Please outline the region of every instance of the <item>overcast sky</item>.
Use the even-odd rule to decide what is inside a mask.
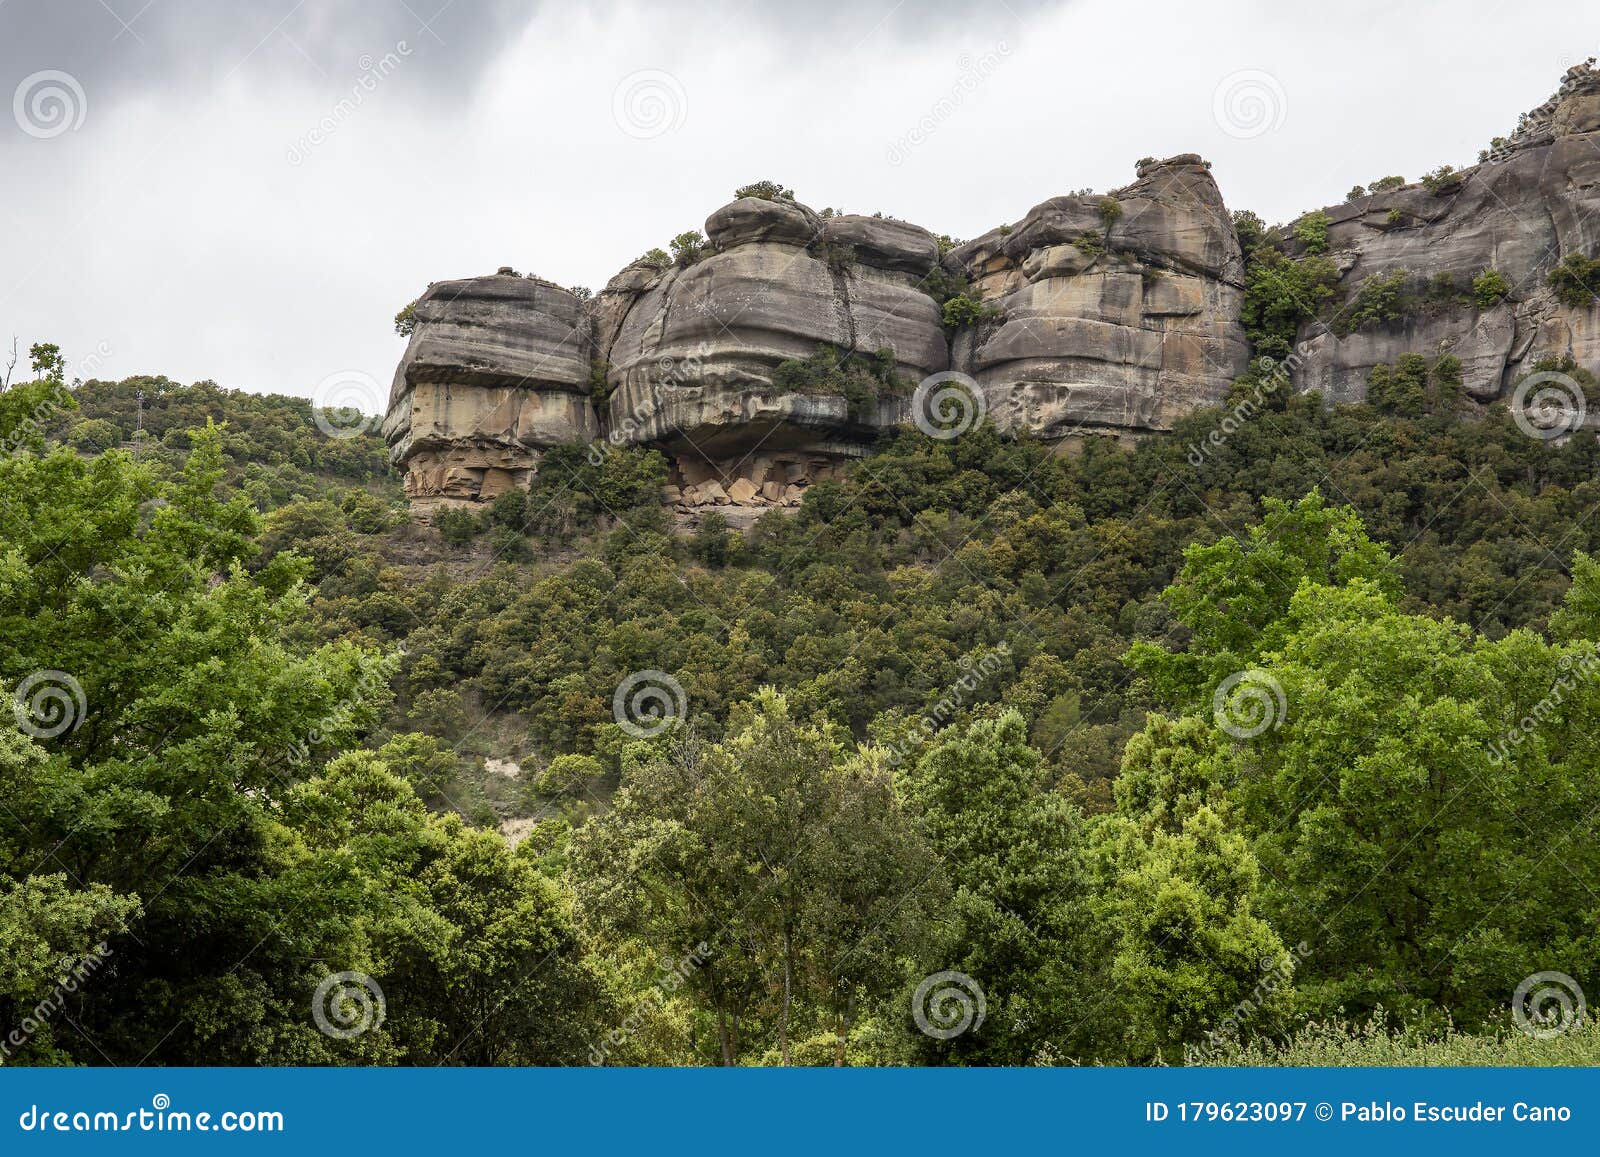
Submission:
[[[1207,4],[1161,0],[852,0],[848,2],[528,3],[467,0],[0,0],[0,94],[13,98],[0,122],[0,336],[59,343],[78,376],[150,374],[308,396],[330,374],[368,373],[386,388],[403,346],[390,319],[431,281],[493,272],[499,265],[597,289],[632,257],[701,222],[743,182],[775,178],[813,206],[886,213],[964,238],[1011,220],[1053,194],[1128,183],[1137,157],[1197,151],[1210,161],[1227,202],[1276,222],[1340,199],[1353,183],[1473,161],[1478,149],[1551,93],[1565,68],[1600,51],[1600,6],[1588,0],[1481,3]]]

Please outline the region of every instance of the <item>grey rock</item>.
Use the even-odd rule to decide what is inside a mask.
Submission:
[[[1555,301],[1545,282],[1553,267],[1570,252],[1594,256],[1600,249],[1600,74],[1581,65],[1569,73],[1560,92],[1526,118],[1526,128],[1491,161],[1466,170],[1434,190],[1418,184],[1328,207],[1330,252],[1344,274],[1338,291],[1347,302],[1366,280],[1404,269],[1414,286],[1445,274],[1464,290],[1483,269],[1495,268],[1512,288],[1509,301],[1484,312],[1465,305],[1337,338],[1321,322],[1308,323],[1297,337],[1297,387],[1321,390],[1331,402],[1364,399],[1366,375],[1375,364],[1392,363],[1403,354],[1452,352],[1463,358],[1466,392],[1483,402],[1503,394],[1542,357],[1570,355],[1583,366],[1600,366],[1600,310],[1568,308]]]
[[[513,485],[526,485],[546,447],[598,437],[599,427],[587,396],[590,352],[589,320],[576,296],[540,280],[498,275],[433,284],[415,306],[417,325],[395,375],[384,430],[393,462],[406,471],[406,489],[417,509],[489,499]]]
[[[1062,437],[1081,429],[1167,430],[1178,417],[1199,406],[1219,401],[1248,361],[1248,350],[1238,317],[1242,299],[1243,263],[1233,225],[1206,164],[1191,154],[1145,166],[1134,184],[1106,196],[1060,197],[1040,204],[1012,229],[994,231],[953,251],[951,259],[1002,317],[953,345],[953,365],[973,376],[984,390],[990,416],[1002,430],[1027,429],[1046,437]]]

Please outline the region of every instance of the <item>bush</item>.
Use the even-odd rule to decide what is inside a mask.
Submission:
[[[1396,190],[1405,186],[1405,178],[1401,176],[1386,176],[1371,183],[1367,188],[1368,193],[1375,194]]]
[[[727,520],[722,514],[713,511],[705,515],[691,542],[691,554],[710,568],[721,568],[727,565],[732,549],[732,539]]]
[[[814,395],[841,396],[857,405],[865,404],[882,394],[903,392],[904,384],[896,374],[897,358],[892,348],[882,347],[870,356],[854,353],[843,355],[832,346],[820,345],[815,353],[804,359],[788,359],[778,365],[774,372],[774,383],[786,391]]]
[[[970,282],[964,274],[950,272],[942,266],[936,265],[921,282],[921,288],[941,306],[956,296],[966,294],[970,288]]]
[[[413,301],[405,306],[394,317],[394,330],[397,335],[410,337],[414,332],[417,321],[415,310],[417,302]]]
[[[1592,305],[1600,294],[1600,259],[1591,259],[1580,253],[1568,254],[1552,271],[1547,278],[1547,284],[1553,289],[1558,300],[1571,308],[1584,308]]]
[[[527,513],[527,493],[519,488],[514,488],[494,498],[485,515],[490,526],[516,529],[519,533],[525,524]]]
[[[71,429],[68,436],[69,444],[80,453],[97,454],[119,446],[122,440],[121,430],[112,422],[102,419],[89,419],[77,423]]]
[[[1366,402],[1381,412],[1396,416],[1419,417],[1426,413],[1451,413],[1462,390],[1462,364],[1459,358],[1450,354],[1441,355],[1430,368],[1426,358],[1419,354],[1412,353],[1400,356],[1393,365],[1381,364],[1374,367],[1369,376]]]
[[[636,264],[643,264],[659,270],[665,269],[672,264],[672,257],[663,249],[657,247],[649,250],[638,259]]]
[[[540,795],[551,796],[575,794],[599,781],[604,776],[604,766],[596,757],[579,754],[563,754],[555,757],[535,782],[535,789]]]
[[[1100,200],[1098,208],[1107,233],[1123,215],[1123,209],[1119,202],[1113,198],[1107,197]]]
[[[1402,1025],[1391,1026],[1382,1012],[1363,1026],[1344,1021],[1312,1022],[1281,1042],[1258,1038],[1248,1042],[1226,1041],[1218,1049],[1192,1049],[1185,1061],[1190,1065],[1328,1067],[1497,1067],[1600,1066],[1600,1020],[1589,1017],[1557,1036],[1542,1040],[1509,1026],[1478,1034],[1462,1033],[1452,1027],[1433,1032]]]
[[[735,200],[750,197],[773,201],[795,201],[795,195],[793,190],[773,181],[763,180],[737,188],[734,193]]]
[[[1414,353],[1401,356],[1393,365],[1383,364],[1374,367],[1369,376],[1367,388],[1367,402],[1381,412],[1412,417],[1419,416],[1425,407],[1428,370],[1426,358]]]
[[[467,545],[484,529],[478,518],[469,509],[447,508],[436,512],[433,518],[433,524],[443,540],[451,546],[460,547]]]
[[[980,302],[967,294],[961,292],[944,303],[943,314],[943,323],[945,327],[953,329],[976,324],[996,317],[1000,314],[997,308]]]
[[[1232,219],[1242,252],[1247,258],[1264,239],[1266,231],[1265,222],[1255,213],[1248,210],[1237,210],[1232,213]]]
[[[1242,319],[1256,356],[1267,356],[1281,361],[1289,355],[1298,325],[1316,315],[1322,304],[1332,297],[1339,275],[1338,269],[1328,257],[1319,255],[1292,260],[1270,246],[1262,245],[1255,252],[1246,271],[1246,289]]]
[[[1491,267],[1480,272],[1472,281],[1472,293],[1474,301],[1480,309],[1488,309],[1499,303],[1509,292],[1509,285],[1498,271]]]
[[[705,255],[707,241],[699,231],[691,230],[676,235],[669,243],[673,259],[678,265],[686,266],[695,263]]]
[[[1334,325],[1335,331],[1346,334],[1365,328],[1393,323],[1405,317],[1409,310],[1403,291],[1407,274],[1403,268],[1397,268],[1386,274],[1372,276],[1361,284],[1354,296],[1341,312]]]
[[[1436,194],[1447,190],[1458,183],[1463,179],[1463,175],[1459,173],[1451,165],[1442,165],[1422,177],[1422,183],[1429,191]]]
[[[1328,246],[1328,231],[1331,223],[1326,214],[1318,211],[1304,215],[1295,225],[1293,230],[1295,238],[1303,244],[1308,255],[1317,255],[1326,253]]]
[[[367,490],[351,489],[340,499],[339,507],[346,515],[350,528],[362,534],[379,534],[388,531],[396,523],[396,512],[385,500]]]

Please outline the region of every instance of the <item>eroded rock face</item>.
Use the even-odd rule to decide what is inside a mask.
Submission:
[[[648,443],[664,447],[678,463],[681,483],[691,486],[715,476],[725,487],[741,477],[759,489],[781,472],[783,485],[815,477],[825,463],[859,454],[880,428],[900,422],[906,401],[891,388],[851,399],[825,388],[797,389],[780,382],[776,371],[783,362],[808,358],[822,348],[863,355],[889,348],[905,392],[924,376],[945,368],[949,357],[938,306],[920,285],[938,259],[938,243],[927,231],[899,222],[852,216],[824,218],[795,203],[744,198],[714,212],[706,223],[706,235],[716,251],[691,264],[654,271],[631,267],[608,285],[596,308],[611,394],[605,411],[610,438],[621,444]]]
[[[545,447],[592,440],[601,432],[588,394],[592,343],[590,318],[575,295],[548,282],[504,274],[434,284],[415,305],[416,327],[394,379],[384,430],[394,464],[405,469],[406,491],[418,509],[488,500],[514,486],[526,486]]]
[[[1026,429],[1048,438],[1085,431],[1136,432],[1167,429],[1180,414],[1224,398],[1230,382],[1247,366],[1248,351],[1240,319],[1244,266],[1236,233],[1207,165],[1195,155],[1145,165],[1135,183],[1106,196],[1057,197],[1036,207],[1014,227],[993,231],[953,251],[946,264],[967,276],[998,317],[958,336],[952,361],[984,388],[990,416],[1003,431]]]
[[[635,262],[588,304],[545,282],[501,275],[435,285],[417,306],[418,326],[397,375],[387,428],[395,461],[407,468],[408,490],[419,503],[481,500],[529,479],[544,447],[567,440],[657,445],[676,463],[671,502],[692,507],[793,505],[805,488],[863,453],[883,428],[909,423],[913,388],[930,375],[953,369],[975,376],[1000,427],[1058,437],[1081,427],[1127,432],[1166,428],[1178,413],[1221,397],[1246,356],[1237,317],[1241,267],[1236,237],[1208,169],[1196,156],[1150,166],[1134,184],[1109,197],[1061,197],[1037,207],[1015,229],[991,233],[943,259],[943,277],[968,276],[999,319],[951,334],[928,280],[941,264],[939,241],[924,228],[879,216],[820,216],[799,203],[742,197],[706,220],[707,253],[689,263]],[[797,378],[780,370],[821,351],[877,366],[845,383],[827,375]],[[591,364],[602,368],[607,397],[591,404]]]
[[[1344,272],[1339,289],[1348,302],[1367,280],[1404,270],[1411,291],[1421,294],[1430,281],[1444,276],[1464,291],[1483,270],[1496,269],[1511,288],[1505,301],[1483,309],[1463,301],[1437,300],[1405,320],[1340,335],[1324,320],[1305,325],[1298,336],[1301,364],[1295,373],[1298,388],[1321,390],[1331,402],[1360,401],[1371,369],[1408,353],[1461,357],[1467,394],[1483,402],[1502,396],[1541,359],[1568,357],[1585,367],[1600,367],[1600,310],[1564,306],[1545,284],[1552,269],[1569,253],[1600,254],[1600,74],[1583,65],[1569,72],[1558,94],[1524,119],[1523,127],[1481,164],[1428,186],[1418,183],[1327,208],[1330,255]]]
[[[1182,414],[1221,401],[1249,359],[1241,317],[1246,273],[1235,229],[1205,161],[1188,154],[1141,164],[1135,183],[1107,194],[1053,197],[1006,226],[945,252],[927,229],[883,217],[821,215],[794,201],[739,198],[706,220],[707,244],[694,260],[640,259],[588,301],[540,280],[503,274],[435,284],[416,306],[417,327],[396,375],[385,432],[417,506],[483,501],[529,480],[548,446],[595,441],[662,448],[675,465],[663,499],[689,518],[716,507],[745,520],[767,507],[793,506],[811,485],[865,452],[881,430],[913,421],[911,391],[932,374],[970,374],[998,427],[1065,441],[1085,432],[1133,437],[1170,428]],[[1600,309],[1562,305],[1545,285],[1551,269],[1569,253],[1600,256],[1600,75],[1581,65],[1486,163],[1448,178],[1367,196],[1324,210],[1344,302],[1369,279],[1402,269],[1418,284],[1447,276],[1459,289],[1396,322],[1347,331],[1334,315],[1300,330],[1296,382],[1335,401],[1361,401],[1372,368],[1410,353],[1459,356],[1467,395],[1483,403],[1505,395],[1543,357],[1567,358],[1600,369]],[[948,328],[934,291],[951,292],[964,278],[983,316]],[[1474,276],[1493,267],[1512,288],[1505,300],[1480,308],[1461,299]],[[859,367],[851,375],[799,364],[819,353]]]

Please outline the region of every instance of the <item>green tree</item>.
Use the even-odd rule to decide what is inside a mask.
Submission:
[[[1369,538],[1358,515],[1349,507],[1329,507],[1316,490],[1293,505],[1268,497],[1262,522],[1250,528],[1244,540],[1230,535],[1212,544],[1195,544],[1185,549],[1183,569],[1162,597],[1190,633],[1187,649],[1176,654],[1149,642],[1137,642],[1129,653],[1129,663],[1148,677],[1159,696],[1172,705],[1186,707],[1210,701],[1211,693],[1225,677],[1254,667],[1283,640],[1290,601],[1304,582],[1341,585],[1364,578],[1391,594],[1399,591],[1399,579],[1389,552]]]
[[[1010,710],[995,719],[978,721],[929,748],[908,777],[908,794],[955,888],[948,910],[949,936],[937,964],[969,975],[984,992],[988,1013],[982,1025],[946,1042],[923,1042],[927,1055],[982,1063],[1025,1064],[1053,1049],[1072,1050],[1084,1045],[1094,944],[1089,912],[1090,884],[1086,865],[1082,818],[1065,798],[1046,791],[1040,754],[1028,745],[1022,715]]]

